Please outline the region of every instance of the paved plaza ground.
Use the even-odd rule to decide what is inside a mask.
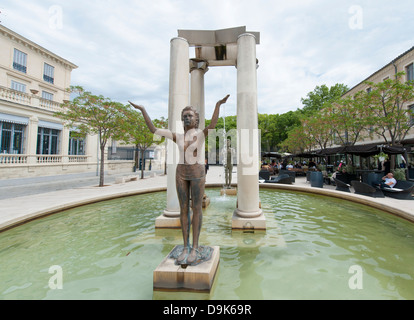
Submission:
[[[75,174],[69,175],[20,179],[0,180],[0,230],[8,228],[22,222],[38,217],[72,207],[108,199],[132,195],[149,191],[165,190],[167,185],[167,176],[160,172],[146,172],[144,179],[122,183],[115,183],[117,178],[134,175],[140,177],[140,172],[134,173],[130,172],[105,176],[105,187],[98,187],[99,178],[94,174]],[[261,184],[261,187],[266,187],[316,193],[345,199],[373,206],[387,211],[414,222],[414,201],[393,199],[388,197],[382,198],[373,198],[354,194],[352,188],[350,193],[335,190],[335,186],[325,185],[321,188],[315,188],[310,186],[305,177],[296,177],[295,183],[291,185],[273,184]],[[206,179],[206,186],[222,186],[224,179],[224,169],[220,166],[210,166]],[[232,183],[237,183],[237,168],[234,167]]]

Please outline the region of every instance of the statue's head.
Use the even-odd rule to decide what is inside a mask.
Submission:
[[[189,114],[193,113],[193,115],[195,122],[195,128],[198,128],[199,126],[199,114],[197,110],[192,106],[186,106],[182,111],[181,115],[181,119],[184,123],[185,126],[185,119],[187,114]]]

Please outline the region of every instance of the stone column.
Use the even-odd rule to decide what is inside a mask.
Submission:
[[[37,145],[38,129],[38,125],[39,119],[35,116],[33,116],[29,118],[29,122],[26,135],[27,137],[26,139],[27,143],[26,152],[28,155],[27,163],[30,164],[28,165],[37,163],[37,159],[36,155],[37,151]]]
[[[232,224],[233,228],[244,228],[265,229],[265,220],[260,206],[258,173],[259,171],[259,142],[260,136],[258,128],[257,87],[256,56],[256,43],[254,35],[247,33],[238,36],[237,71],[237,118],[238,144],[237,189],[237,200],[238,204],[233,216],[233,220]]]
[[[176,37],[171,40],[170,45],[170,67],[169,92],[168,129],[174,132],[184,132],[182,127],[181,114],[182,109],[189,104],[189,44],[187,40],[183,38]],[[179,218],[180,214],[180,209],[176,189],[176,184],[175,180],[176,174],[176,169],[179,159],[178,148],[176,144],[167,138],[167,207],[164,211],[164,215],[168,217]]]
[[[62,156],[62,163],[65,164],[69,163],[69,159],[68,154],[70,133],[70,129],[65,126],[64,126],[61,133],[61,148],[60,152]],[[65,168],[67,167],[63,167],[63,170],[67,169]]]
[[[191,86],[190,105],[196,108],[199,113],[200,119],[199,129],[204,129],[205,125],[205,109],[204,86],[204,75],[208,70],[207,61],[198,59],[190,59]]]
[[[198,59],[191,59],[190,62],[191,86],[190,101],[190,105],[194,107],[198,111],[199,115],[199,129],[205,129],[205,107],[204,84],[204,75],[208,70],[208,64],[206,60]],[[210,199],[204,194],[202,206],[205,208],[209,205]],[[205,143],[203,143],[199,152],[204,152],[205,148]]]
[[[85,153],[88,157],[88,168],[93,165],[94,166],[97,164],[98,160],[98,156],[100,151],[99,148],[99,137],[97,134],[91,135],[93,134],[89,134],[87,135],[86,136],[86,148]]]

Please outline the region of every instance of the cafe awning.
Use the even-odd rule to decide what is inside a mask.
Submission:
[[[309,152],[311,153],[303,153],[293,154],[292,157],[306,158],[321,157],[321,155],[320,154]]]
[[[348,146],[344,146],[319,150],[316,153],[323,156],[338,154],[351,154],[366,157],[378,154],[381,152],[388,154],[403,154],[407,150],[401,146],[393,146],[383,145],[376,143],[371,144],[359,145]]]
[[[278,158],[282,158],[282,154],[281,154],[277,152],[267,152],[263,154],[262,153],[262,157]]]

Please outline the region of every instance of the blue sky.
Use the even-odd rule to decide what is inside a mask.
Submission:
[[[293,0],[289,1],[269,0],[195,0],[150,0],[127,1],[121,0],[21,1],[3,0],[0,6],[0,22],[5,26],[79,66],[72,74],[72,84],[81,86],[90,91],[123,103],[130,100],[145,106],[153,118],[168,117],[169,48],[171,39],[177,36],[177,29],[214,30],[242,26],[246,26],[247,30],[260,32],[261,42],[257,47],[258,69],[258,108],[260,113],[282,113],[302,107],[301,100],[318,85],[342,83],[352,87],[405,51],[414,46],[413,0],[401,0],[397,2],[382,0],[347,1],[319,0]],[[206,118],[210,118],[216,101],[229,93],[230,97],[224,111],[226,115],[236,115],[236,69],[232,67],[211,67],[205,76]]]

